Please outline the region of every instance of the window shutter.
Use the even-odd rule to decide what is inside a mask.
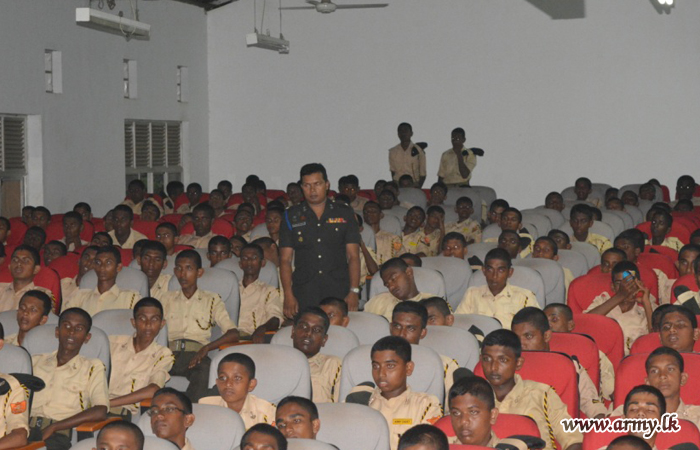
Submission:
[[[161,122],[162,123],[151,123],[151,139],[152,161],[152,167],[166,167],[166,124]]]
[[[2,116],[2,125],[0,129],[1,156],[2,160],[0,162],[3,171],[13,171],[26,173],[26,121],[24,117],[6,116]]]
[[[167,166],[170,167],[181,166],[181,125],[178,123],[171,123],[166,127],[168,128],[167,139],[167,147],[168,151],[167,158]]]
[[[151,144],[150,127],[149,123],[137,123],[135,125],[135,160],[137,168],[146,168],[151,167],[150,160],[150,150]]]
[[[134,167],[135,159],[134,125],[134,122],[127,121],[125,124],[125,167],[130,168]]]

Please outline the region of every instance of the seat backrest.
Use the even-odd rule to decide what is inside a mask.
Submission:
[[[645,248],[645,252],[654,253],[658,253],[667,257],[672,261],[678,261],[679,252],[673,249],[666,246],[660,245],[646,245]]]
[[[421,207],[425,210],[427,207],[427,200],[426,195],[420,188],[414,188],[409,187],[405,188],[400,188],[398,198],[400,202],[410,204]]]
[[[583,255],[586,259],[589,267],[593,267],[596,265],[600,264],[601,256],[596,247],[591,244],[584,242],[571,242],[571,250],[579,253]]]
[[[0,348],[0,367],[2,368],[2,372],[7,373],[14,373],[31,374],[33,373],[31,357],[29,353],[22,347],[14,346],[16,345],[5,344],[1,350]]]
[[[444,203],[447,207],[456,205],[458,199],[465,196],[471,199],[474,207],[474,211],[470,218],[477,221],[481,221],[481,211],[482,199],[477,190],[472,188],[464,187],[459,188],[450,188],[447,193]]]
[[[127,267],[122,267],[122,270],[118,273],[116,281],[117,286],[122,290],[130,290],[138,292],[142,298],[149,296],[148,277],[137,268]],[[95,289],[97,286],[97,276],[94,270],[89,270],[82,278],[80,284],[80,289]]]
[[[52,309],[54,313],[58,313],[60,309],[60,306],[63,300],[59,275],[52,269],[47,267],[41,267],[41,268],[34,278],[33,282],[34,282],[36,286],[44,288],[49,290],[53,297],[53,305]]]
[[[582,313],[588,308],[595,298],[605,292],[611,293],[612,290],[610,274],[596,273],[589,273],[577,278],[570,283],[567,298],[567,304],[572,310],[574,314]]]
[[[552,229],[559,229],[567,220],[561,212],[556,210],[547,208],[543,206],[538,206],[537,208],[526,210],[521,210],[521,213],[528,212],[535,212],[547,216],[550,220]]]
[[[367,248],[376,251],[376,236],[373,229],[369,226],[365,226],[360,232],[361,237],[363,242]]]
[[[442,275],[436,270],[425,267],[412,267],[417,290],[422,293],[428,293],[433,294],[436,296],[445,298],[446,293],[445,282]],[[388,291],[384,285],[380,277],[375,277],[370,284],[369,295],[370,299],[379,294]]]
[[[499,413],[495,423],[491,428],[498,438],[504,439],[510,436],[519,435],[524,435],[528,436],[541,437],[537,424],[532,418],[523,415],[503,413]],[[446,416],[437,421],[434,425],[445,433],[449,437],[455,436],[455,432],[452,426],[450,415]],[[469,446],[464,446],[465,449],[480,448],[481,447]]]
[[[513,260],[513,265],[518,266],[528,267],[538,272],[542,278],[544,285],[545,291],[544,304],[557,303],[562,303],[566,301],[566,290],[563,267],[556,261],[543,258],[527,258],[525,259],[517,259]]]
[[[442,403],[444,396],[444,368],[440,356],[433,350],[426,346],[412,345],[412,360],[415,365],[414,371],[408,378],[408,383],[413,391],[426,393],[436,396]],[[371,345],[364,345],[350,351],[343,360],[341,375],[340,392],[341,401],[343,401],[353,388],[361,383],[368,382],[374,383],[372,375],[371,358]]]
[[[360,343],[356,335],[349,329],[341,326],[331,325],[328,334],[328,339],[326,343],[321,349],[321,353],[336,356],[342,360],[351,350],[360,346]],[[293,326],[287,326],[280,329],[272,338],[271,343],[273,344],[293,347],[293,343],[291,335]],[[388,324],[385,329],[388,335]]]
[[[583,434],[582,450],[594,450],[605,449],[615,438],[626,435],[628,433],[620,432],[609,432],[591,432]],[[621,418],[619,417],[610,417],[614,421]]]
[[[6,311],[0,312],[0,324],[2,324],[4,331],[4,336],[6,337],[15,334],[19,332],[19,326],[17,322],[17,310],[10,310]]]
[[[275,288],[279,288],[279,280],[277,268],[273,263],[267,261],[265,265],[261,269],[258,279],[263,282]],[[239,265],[239,259],[233,255],[232,257],[221,261],[214,267],[217,269],[224,269],[233,272],[236,276],[237,282],[243,279],[243,272]]]
[[[230,271],[216,267],[212,268],[205,268],[204,273],[199,279],[197,284],[198,288],[218,294],[221,298],[231,319],[236,323],[238,323],[239,310],[240,306],[240,297],[238,279],[234,273]],[[169,283],[168,290],[180,290],[178,278],[172,277]]]
[[[292,438],[287,440],[287,450],[334,450],[337,448],[332,445],[321,440]]]
[[[23,242],[24,236],[28,228],[26,224],[23,222],[21,217],[14,217],[9,219],[11,226],[11,232],[7,239],[6,246],[15,246],[20,244]]]
[[[381,338],[389,335],[389,324],[384,316],[367,312],[355,311],[349,311],[349,322],[347,328],[355,334],[359,341],[360,345],[371,345]]]
[[[652,253],[644,252],[639,254],[638,259],[638,265],[643,265],[654,269],[658,269],[665,273],[669,279],[674,279],[678,278],[678,271],[673,261],[667,256],[657,253]]]
[[[574,314],[575,332],[587,335],[594,339],[600,351],[606,354],[616,370],[624,354],[624,339],[621,327],[615,320],[605,316],[596,314]]]
[[[388,232],[398,236],[402,236],[402,223],[401,219],[397,216],[392,214],[385,213],[383,218],[381,218],[380,223],[380,229]]]
[[[595,221],[589,230],[589,232],[600,235],[607,238],[612,244],[616,235],[613,229],[609,224],[599,221]],[[560,229],[564,232],[568,234],[569,236],[573,236],[573,231],[569,223],[567,221]]]
[[[557,251],[559,258],[557,262],[571,271],[574,277],[578,277],[585,274],[589,270],[588,262],[584,255],[573,250],[561,249]]]
[[[520,211],[523,217],[522,222],[534,225],[536,228],[539,236],[546,236],[548,232],[552,229],[552,225],[551,221],[547,215],[541,214],[538,212],[524,212]]]
[[[680,431],[669,433],[659,433],[655,442],[655,446],[658,448],[670,448],[678,444],[691,443],[697,444],[700,443],[700,431],[694,423],[688,420],[680,419],[678,422],[680,426]]]
[[[513,285],[532,291],[535,295],[540,306],[544,309],[545,303],[545,292],[544,282],[541,275],[535,270],[528,267],[520,266],[513,266],[513,275],[509,278],[508,282]],[[472,274],[469,283],[469,287],[481,286],[486,284],[486,279],[482,271],[477,271]]]
[[[602,211],[602,218],[601,222],[606,224],[611,227],[613,232],[613,236],[616,236],[626,229],[625,222],[621,217],[606,210]]]
[[[646,264],[644,260],[637,264],[641,280],[646,287],[649,288],[650,292],[658,301],[659,297],[659,288],[657,276],[653,269]],[[590,269],[588,273],[601,275],[601,266],[597,265]],[[612,283],[611,277],[608,273],[608,282]],[[611,287],[607,289],[612,295]]]
[[[285,397],[291,395],[307,398],[311,398],[311,387],[309,363],[305,355],[299,351],[284,345],[266,344],[268,345],[244,345],[229,347],[216,353],[212,358],[208,386],[213,388],[217,375],[218,364],[224,356],[233,353],[242,353],[252,358],[256,366],[256,378],[258,382],[254,394],[272,403],[276,404]]]
[[[109,336],[125,335],[129,336],[133,335],[135,331],[131,323],[133,316],[132,310],[122,309],[106,310],[97,313],[93,318],[93,325],[98,327]],[[168,331],[166,322],[155,338],[155,342],[165,347],[168,347]]]
[[[486,254],[492,249],[497,248],[498,244],[495,242],[482,242],[478,243],[471,244],[467,246],[467,253],[466,258],[469,258],[475,256],[483,262],[485,261]]]
[[[497,239],[503,231],[497,223],[492,223],[483,228],[482,233],[482,240],[484,241],[488,239]]]
[[[426,336],[421,340],[420,344],[431,348],[439,354],[456,360],[460,367],[465,367],[471,370],[475,367],[479,359],[480,349],[478,340],[473,334],[461,327],[437,326],[428,325]]]
[[[684,226],[678,223],[674,222],[667,236],[671,237],[675,237],[680,240],[684,244],[690,243],[690,231]],[[636,228],[643,232],[648,236],[651,236],[651,224],[648,220],[637,225]]]
[[[608,214],[616,216],[622,220],[623,224],[623,230],[633,228],[636,224],[633,218],[629,212],[625,211],[609,210],[605,210],[603,217],[605,222],[605,214]]]
[[[481,197],[482,203],[488,207],[494,201],[498,198],[496,191],[492,187],[484,186],[478,186],[472,185],[471,188],[474,191]]]
[[[132,224],[132,228],[137,231],[145,235],[148,239],[152,240],[156,240],[156,229],[161,222],[149,221],[134,220]]]
[[[583,203],[583,202],[587,203],[590,201],[599,200],[604,198],[604,188],[601,193],[600,186],[596,186],[595,182],[592,187],[591,191],[587,199],[581,201],[577,200],[577,195],[576,195],[574,186],[568,187],[561,191],[561,194],[564,200],[568,202],[572,202],[577,201]]]
[[[696,292],[700,289],[695,278],[694,274],[686,274],[675,281],[672,287],[671,292],[671,303],[676,303],[677,299],[676,292],[676,288],[684,286],[691,290]]]
[[[447,300],[454,311],[462,300],[467,289],[472,272],[468,262],[457,258],[440,256],[422,258],[423,267],[435,270],[442,274],[444,280]]]
[[[633,227],[645,221],[644,215],[639,207],[632,205],[624,205],[624,211],[628,213],[632,217]]]
[[[389,440],[389,431],[387,422],[380,412],[365,405],[349,403],[321,403],[317,404],[320,420],[322,425],[317,436],[318,440],[335,445],[340,450],[388,450],[390,445]],[[358,430],[363,430],[359,434]]]
[[[552,333],[552,337],[549,343],[550,350],[566,354],[577,359],[581,366],[585,368],[596,388],[600,389],[600,368],[598,347],[594,339],[586,335],[575,333]]]
[[[32,356],[47,353],[52,353],[58,349],[58,341],[55,335],[55,326],[40,326],[34,328],[27,333],[24,339],[23,346]],[[80,355],[92,359],[100,359],[105,365],[109,377],[111,365],[110,350],[110,344],[106,333],[98,327],[93,326],[90,332],[92,336],[89,341],[82,346],[80,351]]]
[[[196,403],[192,405],[195,418],[193,425],[187,431],[187,438],[191,441],[193,448],[211,450],[233,450],[240,442],[245,432],[245,425],[239,414],[228,408],[217,406]],[[150,418],[147,414],[142,414],[138,421],[138,425],[146,436],[154,436],[151,425]],[[227,430],[223,434],[221,430]]]
[[[55,259],[50,263],[49,268],[53,269],[58,274],[60,279],[76,277],[79,271],[79,267],[80,255],[73,253],[68,253],[67,255],[61,256]]]
[[[454,314],[454,321],[453,326],[462,328],[474,335],[481,335],[483,338],[491,332],[502,328],[502,325],[499,320],[493,317],[477,314]]]
[[[178,450],[178,446],[168,440],[159,438],[155,436],[145,436],[144,443],[144,450]],[[97,441],[96,436],[79,441],[71,446],[71,450],[92,450],[93,448],[97,448]]]

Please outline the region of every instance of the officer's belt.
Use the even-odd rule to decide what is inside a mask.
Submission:
[[[44,417],[36,416],[32,416],[29,421],[29,425],[30,429],[38,427],[43,431],[45,429],[50,425],[58,421]],[[55,433],[64,435],[70,438],[71,436],[71,429],[63,429],[65,430],[56,431]]]
[[[170,341],[168,346],[171,351],[197,352],[205,345],[193,340],[185,339],[180,339],[178,340]]]

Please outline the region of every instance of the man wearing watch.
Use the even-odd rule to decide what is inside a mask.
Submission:
[[[360,268],[359,245],[360,239],[359,226],[350,207],[340,202],[336,202],[327,198],[327,192],[330,187],[325,169],[322,164],[313,163],[303,166],[300,173],[301,185],[305,200],[298,205],[290,207],[285,213],[280,231],[280,276],[284,293],[283,311],[286,318],[291,318],[304,308],[311,306],[318,306],[322,299],[330,296],[344,298],[350,310],[358,310]]]

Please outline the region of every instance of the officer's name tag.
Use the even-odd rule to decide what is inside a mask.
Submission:
[[[301,227],[306,225],[306,222],[300,222],[298,223],[292,224],[292,228],[294,228]]]
[[[392,424],[395,425],[412,425],[412,419],[410,418],[395,418],[397,419],[393,419]]]

